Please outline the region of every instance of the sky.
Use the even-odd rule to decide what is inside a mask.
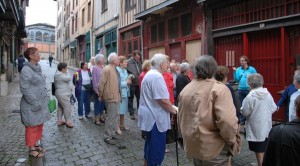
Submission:
[[[29,0],[29,7],[26,7],[26,26],[29,25],[39,23],[46,23],[51,25],[56,26],[57,18],[57,2],[53,0]]]

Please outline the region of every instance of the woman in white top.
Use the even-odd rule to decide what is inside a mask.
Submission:
[[[247,79],[247,83],[250,87],[250,92],[243,101],[242,105],[241,110],[242,115],[246,117],[246,138],[249,144],[249,149],[255,152],[258,164],[260,166],[262,165],[263,157],[266,150],[267,142],[267,138],[272,127],[272,114],[276,111],[277,107],[271,95],[266,88],[263,88],[263,76],[257,73],[255,74],[250,74]]]

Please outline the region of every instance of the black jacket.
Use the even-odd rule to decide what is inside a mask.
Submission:
[[[177,97],[186,85],[190,83],[191,81],[189,77],[181,73],[181,74],[178,75],[176,79],[176,91],[177,96],[176,96],[175,96],[177,100]]]
[[[267,148],[265,153],[263,162],[263,166],[299,166],[300,164],[300,120],[297,119],[287,123],[278,125],[272,128],[269,135]],[[280,126],[284,125],[281,131]]]

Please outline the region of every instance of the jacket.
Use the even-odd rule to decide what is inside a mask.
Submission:
[[[117,69],[120,75],[121,81],[122,97],[125,98],[123,97],[128,97],[130,96],[130,92],[129,88],[127,84],[128,74],[126,69],[122,69],[122,68],[118,66]]]
[[[163,77],[167,86],[167,87],[169,94],[169,98],[171,103],[174,104],[175,100],[174,97],[174,93],[173,88],[174,90],[173,78],[172,74],[169,72],[165,72],[164,74],[163,72]]]
[[[81,69],[77,70],[73,75],[73,77],[72,81],[75,87],[75,95],[78,99],[81,93],[82,87],[82,80]],[[92,75],[90,71],[90,69],[87,69],[88,72],[91,79],[91,85],[92,83]]]
[[[133,74],[135,78],[132,81],[132,85],[138,85],[138,78],[140,74],[142,71],[142,66],[141,62],[137,61],[134,60],[134,58],[130,58],[128,61],[127,68],[126,68],[129,74]]]
[[[65,73],[58,71],[57,70],[54,76],[55,90],[55,95],[59,95],[68,96],[72,94],[72,89],[69,83],[71,80],[70,75],[69,77],[68,73]]]
[[[243,101],[241,109],[241,114],[247,118],[246,123],[246,138],[248,141],[261,142],[265,140],[267,138],[272,127],[272,114],[276,111],[277,107],[273,99],[273,98],[266,88],[259,87],[261,88],[252,89],[250,92]]]
[[[264,155],[263,166],[295,166],[299,166],[300,160],[300,120],[298,119],[292,121],[285,124],[281,124],[276,126],[272,128],[269,135],[267,147],[266,151]],[[284,127],[281,129],[279,128]]]
[[[182,90],[179,96],[178,124],[178,128],[182,135],[184,147],[187,156],[195,159],[204,160],[210,160],[215,158],[220,154],[226,143],[232,156],[238,154],[241,148],[241,140],[238,127],[238,120],[236,116],[236,112],[229,89],[224,84],[213,79],[206,79],[204,80],[194,79]]]
[[[36,126],[44,123],[49,120],[50,120],[51,116],[48,107],[48,103],[49,99],[46,87],[45,79],[42,73],[41,66],[38,64],[35,65],[29,62],[26,62],[20,74],[20,90],[22,94],[21,102],[20,104],[21,120],[24,126]]]
[[[249,90],[249,86],[247,84],[247,78],[249,74],[252,74],[257,73],[256,69],[254,67],[250,66],[249,65],[247,69],[243,69],[241,66],[236,69],[236,70],[233,74],[233,79],[240,83],[238,85],[238,90]]]
[[[176,97],[177,99],[179,95],[182,90],[185,86],[191,82],[190,78],[188,77],[190,76],[187,76],[181,73],[181,74],[178,75],[176,81],[176,91],[177,95]]]
[[[103,98],[105,102],[119,102],[120,100],[120,96],[122,96],[121,87],[121,86],[119,83],[120,76],[118,71],[117,71],[115,66],[111,64],[104,66],[103,70],[101,74],[101,78],[99,84],[99,97],[101,97]]]

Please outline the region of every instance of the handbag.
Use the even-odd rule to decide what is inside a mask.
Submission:
[[[52,97],[52,99],[51,97],[48,103],[48,108],[50,113],[52,113],[56,110],[57,106],[56,108],[56,102],[55,98]]]
[[[86,84],[88,85],[82,85],[85,89],[86,90],[91,90],[92,89],[92,85],[90,84]]]

